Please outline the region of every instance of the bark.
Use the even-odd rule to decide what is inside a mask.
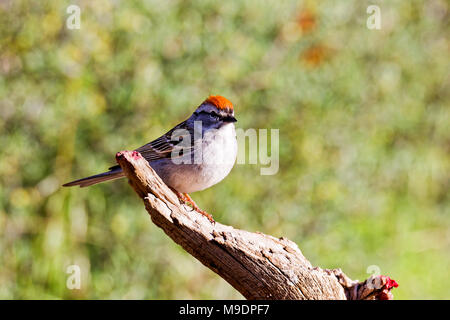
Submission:
[[[229,283],[247,299],[365,299],[392,299],[391,288],[397,286],[395,281],[385,276],[374,276],[363,282],[352,281],[339,269],[330,270],[312,266],[295,243],[283,237],[279,238],[257,232],[256,233],[238,229],[216,222],[212,222],[206,217],[180,201],[176,194],[164,183],[140,154],[134,151],[121,151],[116,156],[116,160],[123,170],[130,184],[142,200],[153,222],[159,227],[175,242],[181,246],[190,254]]]

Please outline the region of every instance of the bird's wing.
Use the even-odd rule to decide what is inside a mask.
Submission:
[[[185,156],[189,153],[190,154],[194,149],[194,138],[192,130],[188,130],[184,121],[176,126],[165,134],[154,140],[136,149],[148,162],[165,158],[175,158]],[[175,148],[179,148],[179,151],[176,155],[172,154]],[[121,166],[116,165],[108,169],[113,170]]]
[[[176,156],[182,156],[192,151],[193,147],[192,139],[193,139],[192,135],[190,131],[186,129],[185,122],[182,122],[169,131],[165,134],[149,143],[142,146],[136,150],[148,161],[158,160],[159,159],[173,157],[172,153],[176,147],[182,148],[183,152]],[[181,141],[183,143],[180,145]]]

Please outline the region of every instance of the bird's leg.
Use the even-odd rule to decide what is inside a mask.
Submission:
[[[201,214],[207,217],[210,221],[211,222],[215,222],[213,218],[210,214],[203,210],[199,208],[195,202],[187,193],[183,193],[184,197],[188,200],[186,201],[191,204],[192,208]]]
[[[172,188],[171,188],[177,196],[182,203],[187,203],[191,205],[194,210],[203,215],[207,217],[209,221],[213,223],[215,222],[212,216],[205,211],[200,209],[191,197],[186,193],[181,193]]]

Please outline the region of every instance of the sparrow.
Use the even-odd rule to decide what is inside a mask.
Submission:
[[[203,190],[216,184],[225,178],[230,172],[234,165],[237,155],[237,143],[234,123],[237,121],[234,115],[234,109],[232,103],[223,96],[215,95],[207,98],[194,112],[188,119],[182,122],[158,138],[136,149],[149,163],[162,180],[176,193],[181,202],[190,204],[193,209],[206,216],[210,221],[214,221],[210,215],[198,207],[188,194]],[[125,176],[120,166],[116,165],[109,168],[109,171],[70,182],[63,185],[64,187],[75,186],[85,187],[120,178]]]

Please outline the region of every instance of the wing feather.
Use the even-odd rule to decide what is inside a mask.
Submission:
[[[175,130],[180,129],[186,128],[184,121],[162,136],[148,143],[135,150],[141,153],[144,158],[148,161],[152,161],[164,158],[168,158],[172,156],[172,152],[180,142],[193,137],[189,134],[181,135],[177,133],[176,138],[179,138],[176,140],[174,140],[173,134]],[[190,142],[190,147],[186,148],[185,146],[183,149],[183,155],[191,152],[193,144]]]
[[[193,133],[189,129],[184,136],[177,133],[176,137],[179,140],[173,140],[173,134],[175,130],[180,129],[186,129],[186,120],[176,126],[165,134],[154,140],[134,150],[140,152],[143,157],[148,161],[152,161],[160,159],[173,157],[172,152],[177,146],[181,141],[185,141],[185,139],[191,138],[189,147],[183,146],[183,153],[178,153],[178,157],[185,156],[193,151],[194,147]],[[117,165],[109,168],[111,170],[121,167]]]

